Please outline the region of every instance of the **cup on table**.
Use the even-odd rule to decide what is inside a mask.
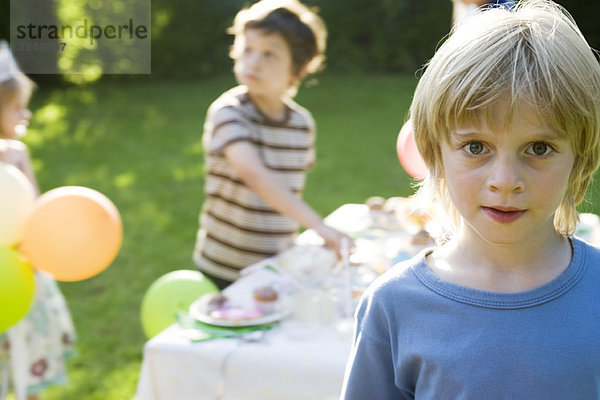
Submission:
[[[292,318],[303,324],[321,326],[329,325],[334,319],[336,312],[336,303],[330,294],[324,290],[314,289],[307,289],[299,292],[294,295],[294,301]]]

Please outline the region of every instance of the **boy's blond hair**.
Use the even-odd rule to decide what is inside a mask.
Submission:
[[[430,172],[421,185],[419,195],[428,198],[437,197],[443,202],[456,227],[463,222],[450,200],[443,174],[440,145],[444,141],[449,142],[449,132],[463,124],[493,123],[491,112],[493,108],[508,105],[505,122],[507,126],[522,105],[532,106],[559,136],[570,140],[575,158],[566,193],[555,215],[554,228],[563,235],[572,235],[578,221],[576,206],[582,202],[587,188],[600,162],[600,64],[570,15],[560,6],[548,0],[523,1],[513,11],[499,8],[485,11],[458,26],[429,62],[415,92],[410,112],[417,146]]]
[[[239,11],[234,20],[234,24],[228,29],[229,33],[235,35],[234,43],[230,52],[230,57],[235,60],[243,53],[245,29],[261,29],[268,33],[276,33],[281,34],[288,46],[292,55],[293,73],[301,78],[308,74],[316,72],[324,65],[327,31],[324,23],[317,13],[316,9],[310,9],[296,0],[261,0],[250,7]]]

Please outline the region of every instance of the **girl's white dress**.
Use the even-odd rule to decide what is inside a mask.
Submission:
[[[66,360],[75,354],[74,345],[76,337],[71,317],[64,298],[53,278],[44,272],[35,271],[36,290],[33,303],[27,315],[19,322],[0,335],[0,400],[4,398],[11,387],[18,400],[25,400],[27,395],[33,395],[42,391],[52,384],[66,382]],[[15,140],[0,139],[0,161],[14,165],[26,173],[31,167],[23,163],[24,144]]]

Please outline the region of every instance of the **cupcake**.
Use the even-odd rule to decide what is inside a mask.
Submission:
[[[264,314],[269,314],[274,312],[277,308],[277,302],[279,298],[279,294],[276,290],[269,286],[264,286],[256,289],[253,294],[254,300],[257,308]]]
[[[217,293],[211,297],[207,304],[207,308],[209,312],[216,310],[219,310],[227,308],[229,300],[227,297],[220,293]]]

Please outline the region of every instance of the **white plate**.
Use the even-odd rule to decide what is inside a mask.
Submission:
[[[254,318],[234,319],[227,319],[215,318],[211,316],[208,310],[208,303],[215,293],[211,293],[203,296],[190,305],[189,312],[192,317],[204,323],[225,327],[242,327],[266,324],[275,322],[280,320],[287,316],[290,312],[292,307],[291,301],[286,297],[282,297],[279,301],[280,303],[278,309],[271,313]]]

